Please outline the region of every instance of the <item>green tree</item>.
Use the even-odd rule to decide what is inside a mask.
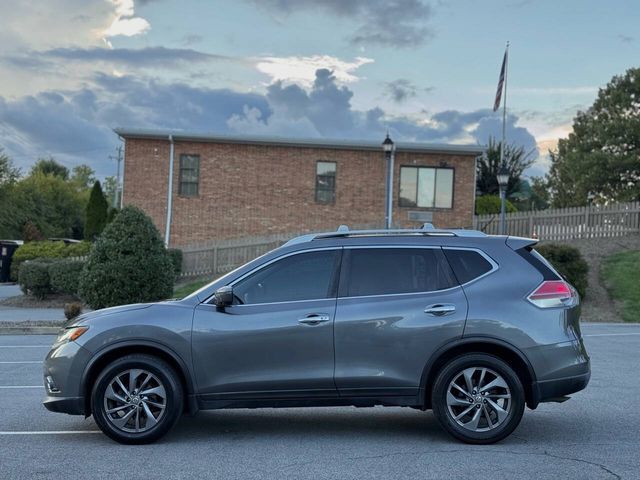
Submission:
[[[174,271],[171,259],[158,231],[149,217],[136,207],[126,206],[104,230],[95,243],[80,277],[79,286],[79,296],[95,309],[124,304],[155,301],[167,298],[173,293]]]
[[[547,180],[543,177],[531,177],[531,195],[530,199],[531,203],[531,209],[542,210],[549,208],[550,204],[550,188]]]
[[[477,190],[482,195],[497,195],[499,192],[499,187],[497,181],[497,174],[501,167],[500,158],[501,143],[490,137],[487,149],[477,163]],[[518,192],[521,177],[524,170],[533,164],[532,152],[525,152],[524,147],[518,147],[514,145],[505,145],[504,154],[505,165],[509,173],[509,180],[506,191],[507,197],[511,197],[514,193]]]
[[[631,68],[624,75],[616,76],[603,88],[599,92],[594,104],[585,112],[578,112],[573,124],[573,130],[566,139],[559,140],[557,151],[551,154],[551,166],[548,176],[554,206],[559,207],[579,206],[588,204],[588,196],[590,192],[595,195],[596,201],[632,201],[640,199],[640,101],[640,68]]]
[[[499,196],[495,195],[484,195],[477,198],[475,202],[475,212],[477,215],[494,214],[499,214],[501,211],[501,200]],[[506,213],[512,213],[517,211],[516,207],[508,200],[506,200],[505,207]]]
[[[95,175],[95,171],[87,165],[83,164],[76,166],[72,169],[71,181],[75,184],[78,189],[84,189],[88,190],[96,181]]]
[[[94,184],[90,194],[86,209],[86,217],[84,229],[84,239],[94,241],[102,232],[107,223],[108,208],[108,204],[102,191],[101,184],[97,180]]]
[[[21,173],[19,168],[15,167],[11,159],[4,151],[2,147],[0,147],[0,189],[6,187],[15,183],[19,178]]]
[[[40,174],[49,175],[55,176],[60,178],[65,181],[69,179],[69,172],[68,168],[64,166],[51,157],[47,159],[40,158],[34,165],[31,170],[30,175]]]
[[[117,208],[120,204],[117,192],[117,181],[115,176],[109,176],[105,178],[104,185],[104,192],[106,197],[109,204]]]

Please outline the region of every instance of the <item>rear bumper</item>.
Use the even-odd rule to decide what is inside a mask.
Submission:
[[[590,371],[580,375],[550,380],[535,382],[534,385],[534,395],[537,395],[538,403],[549,401],[583,390],[588,384],[591,375]]]
[[[84,415],[84,397],[60,397],[48,396],[43,400],[43,404],[46,409],[53,412],[64,413],[75,415]]]

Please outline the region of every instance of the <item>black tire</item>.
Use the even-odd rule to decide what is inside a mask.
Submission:
[[[523,414],[525,403],[524,390],[520,378],[505,362],[495,356],[479,353],[470,353],[455,358],[445,365],[438,373],[432,389],[432,408],[435,416],[441,426],[454,437],[466,443],[475,444],[490,444],[500,441],[512,433],[519,424]],[[466,370],[473,367],[488,369],[502,377],[508,387],[511,397],[508,405],[506,417],[496,426],[484,431],[475,431],[459,424],[452,413],[447,403],[447,395],[450,384]],[[482,419],[485,414],[481,411],[479,415],[484,423],[484,428],[490,428],[487,418]],[[483,409],[481,402],[487,403],[483,398],[479,397],[480,406],[474,404],[472,408]],[[488,412],[497,419],[497,411],[489,407]],[[456,413],[466,410],[466,406],[454,407]],[[472,400],[460,394],[460,398],[469,401],[471,407]],[[472,409],[468,415],[472,416],[476,410]],[[470,417],[463,417],[461,421]],[[508,400],[496,400],[506,402]]]
[[[147,354],[130,354],[116,360],[109,364],[101,371],[94,384],[91,400],[92,411],[95,422],[104,433],[115,441],[125,444],[143,444],[152,443],[167,433],[176,423],[183,411],[184,394],[181,382],[176,372],[168,363],[161,359]],[[124,375],[125,380],[128,371],[134,369],[140,369],[155,376],[153,385],[161,384],[166,395],[164,402],[165,407],[162,413],[158,413],[157,423],[140,432],[128,432],[116,426],[110,418],[106,411],[105,393],[117,375]],[[144,412],[140,416],[146,416],[145,422],[149,421]],[[128,412],[129,406],[123,411]]]

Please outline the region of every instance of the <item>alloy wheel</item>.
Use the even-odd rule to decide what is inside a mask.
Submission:
[[[511,392],[508,385],[502,376],[487,367],[471,367],[463,370],[455,376],[447,388],[446,401],[449,414],[457,424],[468,430],[475,432],[483,432],[495,429],[504,423],[508,417],[512,407]]]
[[[145,432],[156,426],[165,413],[167,405],[167,395],[165,387],[155,375],[143,369],[130,369],[117,374],[109,383],[104,394],[104,411],[108,420],[118,429],[130,433],[140,433]]]

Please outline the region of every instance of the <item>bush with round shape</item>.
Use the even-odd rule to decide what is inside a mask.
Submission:
[[[499,196],[493,195],[484,195],[477,198],[475,202],[475,211],[476,215],[493,214],[499,214],[501,211],[501,200]],[[506,200],[505,207],[506,213],[512,213],[517,211],[516,207],[508,200]]]
[[[18,277],[18,282],[23,293],[27,295],[32,295],[39,299],[43,299],[51,291],[49,271],[49,263],[41,260],[31,260],[21,264]]]
[[[80,277],[79,295],[91,308],[96,309],[125,304],[158,301],[172,296],[174,279],[174,267],[158,231],[149,217],[136,207],[126,206],[105,229],[94,245]]]
[[[49,270],[50,282],[52,290],[58,293],[77,295],[78,289],[79,278],[84,266],[85,262],[78,260],[63,259],[52,262],[49,266]]]
[[[82,304],[79,302],[73,302],[64,304],[64,314],[67,320],[71,320],[79,316],[82,312]]]
[[[536,246],[535,250],[548,260],[553,266],[570,284],[574,286],[583,299],[586,294],[586,290],[588,286],[588,275],[589,267],[578,248],[568,245],[556,244],[550,243]]]

